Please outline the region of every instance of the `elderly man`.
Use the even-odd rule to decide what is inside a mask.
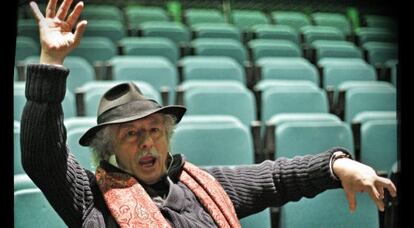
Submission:
[[[145,97],[134,84],[125,83],[115,86],[103,95],[98,110],[97,125],[88,130],[79,141],[81,145],[90,146],[101,162],[95,173],[81,167],[66,145],[66,135],[61,104],[66,90],[66,78],[69,72],[62,64],[66,55],[77,46],[86,27],[87,21],[77,22],[84,5],[78,2],[71,13],[67,16],[72,0],[65,0],[56,11],[57,0],[50,0],[44,16],[34,2],[30,3],[33,13],[39,23],[41,47],[40,64],[29,65],[27,71],[26,93],[27,101],[22,117],[21,126],[22,161],[24,169],[41,190],[67,225],[71,227],[240,227],[239,219],[262,210],[270,206],[280,206],[287,202],[297,200],[303,197],[312,197],[328,189],[343,187],[352,211],[356,208],[355,193],[362,191],[368,192],[381,211],[384,207],[382,200],[386,189],[395,197],[397,189],[389,179],[377,176],[373,169],[351,159],[345,148],[334,148],[316,155],[297,157],[291,159],[283,158],[254,165],[231,168],[214,168],[203,170],[184,160],[180,154],[172,156],[169,152],[169,142],[175,124],[179,123],[186,110],[183,106],[161,106],[156,102]]]

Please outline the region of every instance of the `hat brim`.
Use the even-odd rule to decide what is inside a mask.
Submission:
[[[79,140],[79,144],[83,146],[89,146],[92,140],[96,135],[96,134],[102,127],[113,124],[116,124],[128,122],[140,119],[148,116],[152,114],[159,113],[169,114],[175,116],[176,118],[176,124],[180,122],[183,116],[187,109],[183,106],[177,105],[169,105],[171,106],[166,106],[146,112],[137,114],[126,118],[123,118],[99,124],[98,125],[91,128],[83,134],[83,135]]]

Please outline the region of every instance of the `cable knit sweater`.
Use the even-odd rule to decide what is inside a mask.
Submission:
[[[69,227],[118,227],[107,207],[102,196],[93,173],[81,167],[66,145],[66,130],[63,123],[64,118],[61,105],[66,89],[66,81],[69,71],[63,67],[48,65],[33,64],[28,66],[27,72],[26,91],[27,102],[21,118],[21,136],[22,164],[25,170],[30,177],[42,191],[57,212]],[[330,170],[329,162],[333,152],[337,150],[347,151],[342,148],[333,148],[320,154],[297,157],[291,159],[281,158],[274,161],[266,161],[260,164],[240,166],[236,168],[211,168],[206,170],[213,175],[223,187],[234,205],[239,219],[260,211],[270,206],[280,206],[289,201],[296,201],[303,197],[312,197],[328,189],[341,187],[340,182],[336,180]],[[186,186],[170,176],[162,181],[168,186],[166,198],[160,202],[158,197],[150,194],[164,216],[173,227],[216,227],[210,216],[202,207],[194,195]],[[152,188],[158,193],[157,185],[149,186],[149,192]]]

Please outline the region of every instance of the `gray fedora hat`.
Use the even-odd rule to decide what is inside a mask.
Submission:
[[[182,117],[186,111],[186,107],[177,105],[162,106],[155,101],[144,96],[137,86],[132,82],[119,84],[113,87],[106,92],[105,92],[100,101],[97,116],[97,125],[91,128],[80,138],[79,143],[83,146],[89,146],[96,134],[102,127],[107,125],[128,122],[143,118],[152,114],[157,113],[171,114],[176,117],[176,123],[180,122]]]

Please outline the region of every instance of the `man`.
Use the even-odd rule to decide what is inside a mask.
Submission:
[[[169,142],[174,125],[180,122],[186,110],[181,106],[161,106],[156,102],[145,97],[134,84],[126,83],[115,86],[103,95],[98,110],[97,125],[88,130],[80,140],[80,145],[91,146],[101,161],[95,173],[82,168],[66,146],[66,133],[61,105],[66,89],[66,78],[69,71],[62,66],[65,56],[78,45],[88,22],[80,21],[72,33],[83,7],[83,2],[78,2],[71,13],[67,16],[72,0],[65,0],[56,11],[57,0],[50,0],[44,17],[34,1],[30,3],[34,16],[39,21],[41,48],[40,64],[29,65],[27,71],[26,93],[27,103],[23,112],[21,126],[22,162],[24,169],[45,195],[51,204],[69,227],[239,227],[239,219],[262,210],[270,206],[280,206],[287,202],[298,200],[302,197],[312,197],[327,189],[343,187],[351,210],[356,210],[355,194],[362,191],[367,192],[380,210],[385,209],[382,200],[386,189],[395,197],[397,189],[389,179],[377,176],[372,168],[352,160],[345,148],[333,148],[323,153],[289,159],[283,158],[254,165],[234,168],[212,168],[204,171],[185,161],[182,156],[169,154]]]

